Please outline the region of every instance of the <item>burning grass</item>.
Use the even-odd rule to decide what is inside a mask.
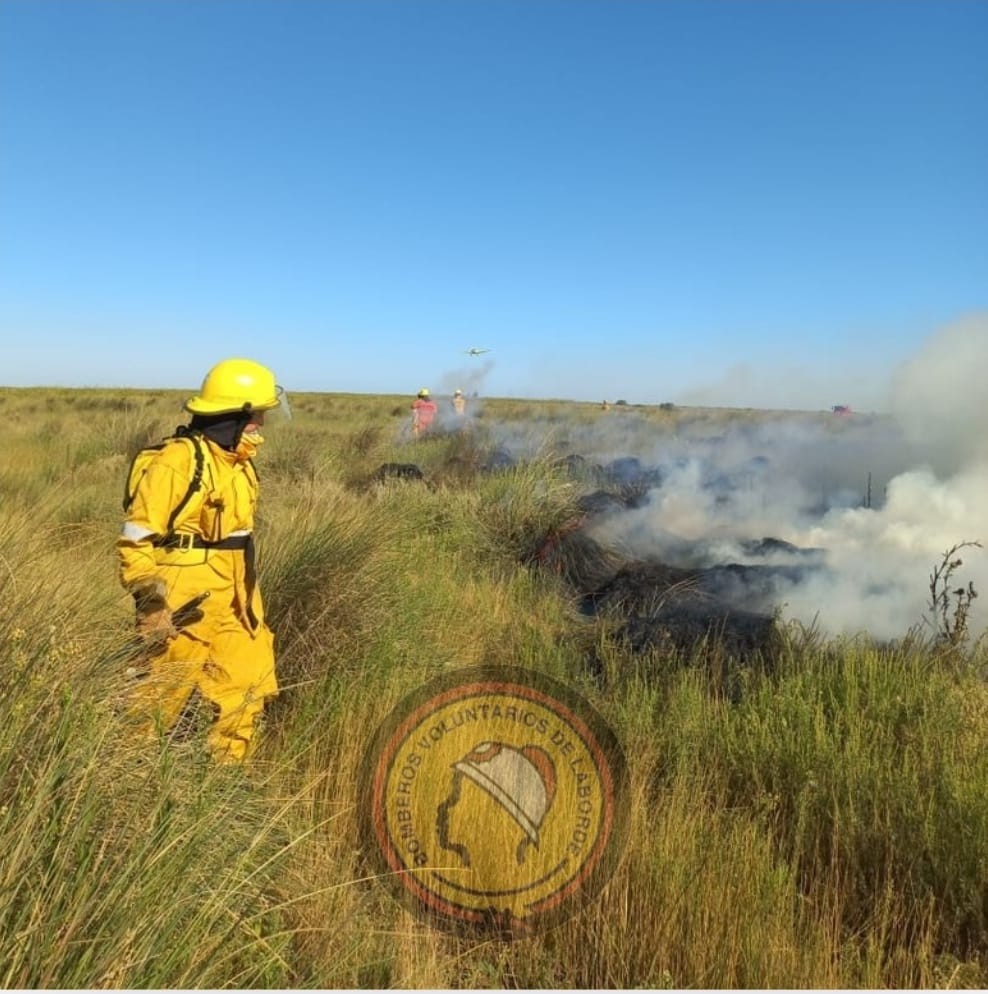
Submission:
[[[404,445],[395,399],[306,396],[295,401],[296,425],[273,429],[261,458],[260,572],[280,652],[283,693],[269,710],[257,759],[247,771],[215,770],[203,761],[197,734],[181,745],[140,747],[128,739],[116,713],[130,608],[115,584],[113,550],[125,450],[149,422],[172,428],[178,395],[118,397],[98,392],[3,391],[13,462],[0,473],[0,983],[9,987],[881,987],[984,986],[988,981],[988,696],[975,666],[957,666],[958,652],[977,663],[977,648],[955,645],[949,657],[915,635],[892,644],[778,626],[772,667],[742,666],[727,685],[703,640],[677,646],[612,638],[637,590],[612,583],[628,559],[572,524],[610,502],[579,503],[602,479],[578,477],[550,448],[496,469],[486,457],[506,441],[486,429]],[[597,903],[548,934],[512,945],[476,942],[431,932],[400,909],[366,873],[356,819],[357,773],[367,735],[393,703],[439,671],[483,662],[528,666],[569,681],[590,699],[623,740],[633,782],[632,827],[624,861]],[[564,418],[566,406],[486,402],[484,426],[513,413]],[[433,487],[398,480],[363,486],[383,462],[419,464]],[[573,580],[624,605],[616,615],[582,612]],[[656,417],[657,430],[687,432],[696,412],[679,410]],[[601,414],[587,407],[575,421],[574,436]],[[561,537],[540,561],[535,552],[548,534]],[[648,421],[650,411],[630,408],[616,416]],[[634,615],[657,617],[640,602]]]

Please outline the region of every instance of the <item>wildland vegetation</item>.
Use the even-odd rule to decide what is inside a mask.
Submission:
[[[259,568],[270,621],[277,635],[282,694],[269,705],[257,754],[247,769],[211,766],[201,747],[202,722],[154,750],[129,740],[116,715],[132,626],[131,602],[116,582],[114,547],[128,457],[183,422],[181,392],[38,389],[0,390],[5,433],[0,478],[0,979],[4,987],[983,987],[988,985],[988,701],[982,648],[943,595],[936,624],[881,644],[863,635],[828,640],[809,627],[782,624],[773,666],[751,660],[728,677],[714,644],[635,651],[608,635],[607,620],[578,611],[560,575],[533,562],[532,549],[571,520],[584,487],[560,459],[573,435],[602,416],[642,418],[656,439],[671,431],[780,414],[623,406],[603,414],[597,404],[486,400],[470,432],[407,440],[408,398],[311,394],[294,397],[292,423],[269,428],[260,458]],[[529,667],[568,683],[594,704],[624,744],[631,782],[631,825],[623,859],[597,901],[550,932],[514,943],[434,931],[404,910],[366,870],[355,803],[363,747],[381,718],[406,694],[442,671],[481,663]],[[494,425],[533,425],[532,458],[496,467]],[[373,478],[387,462],[420,465],[426,480]]]

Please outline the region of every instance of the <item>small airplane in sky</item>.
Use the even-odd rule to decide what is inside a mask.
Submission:
[[[487,348],[472,347],[467,350],[465,350],[465,354],[472,356],[478,356],[490,352],[491,350]]]

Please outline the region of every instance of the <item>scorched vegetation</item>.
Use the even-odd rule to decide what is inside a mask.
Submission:
[[[888,640],[850,634],[828,639],[811,625],[784,624],[770,594],[822,568],[815,550],[751,545],[743,571],[697,556],[674,567],[651,551],[608,543],[586,524],[633,509],[656,481],[631,462],[608,467],[581,454],[581,438],[599,417],[638,418],[658,440],[701,424],[715,434],[734,419],[757,425],[765,413],[627,407],[602,414],[598,405],[486,400],[468,430],[409,442],[403,398],[312,394],[294,398],[294,421],[271,429],[261,456],[260,570],[279,653],[282,695],[269,707],[258,756],[247,770],[210,767],[194,713],[180,740],[149,751],[126,739],[116,714],[131,625],[130,603],[116,582],[113,548],[128,455],[183,421],[178,392],[0,391],[5,433],[0,473],[0,984],[6,987],[975,987],[988,985],[988,695],[962,567],[946,558],[933,587],[935,618]],[[633,822],[624,859],[600,899],[582,914],[541,937],[511,944],[469,941],[431,931],[400,908],[366,872],[354,809],[362,747],[378,721],[404,694],[447,668],[494,662],[543,670],[579,689],[607,719],[624,743],[633,782]],[[530,454],[522,460],[506,441],[524,438]]]

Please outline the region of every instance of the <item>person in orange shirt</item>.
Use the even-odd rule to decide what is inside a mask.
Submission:
[[[427,432],[433,424],[437,411],[437,406],[432,399],[428,388],[422,388],[411,405],[412,415],[412,430],[414,435],[418,437]]]

